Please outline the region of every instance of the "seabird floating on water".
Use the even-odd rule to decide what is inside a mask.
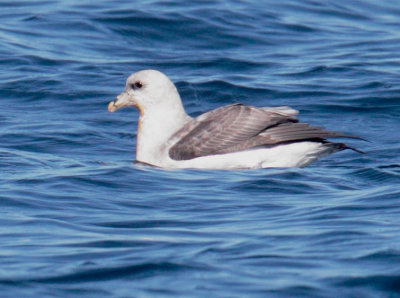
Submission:
[[[176,87],[163,73],[155,70],[142,70],[131,75],[127,79],[125,89],[115,100],[110,102],[108,106],[108,111],[113,112],[125,106],[134,106],[138,108],[140,113],[138,125],[136,155],[137,161],[163,168],[239,169],[282,167],[303,167],[320,158],[329,154],[346,149],[350,149],[361,152],[342,143],[335,143],[325,140],[329,138],[343,137],[358,138],[351,136],[302,123],[295,117],[299,112],[288,107],[261,108],[238,104],[224,106],[192,118],[186,114]]]

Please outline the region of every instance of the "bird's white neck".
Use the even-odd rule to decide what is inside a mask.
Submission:
[[[147,111],[143,111],[139,118],[137,133],[136,158],[138,161],[158,166],[161,166],[161,160],[165,160],[165,154],[167,154],[165,145],[169,138],[191,119],[184,110],[182,105],[178,105],[171,108],[155,107]]]

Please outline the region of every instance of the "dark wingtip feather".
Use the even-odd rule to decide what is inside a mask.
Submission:
[[[370,142],[370,141],[364,138],[352,135],[344,134],[340,133],[336,133],[339,135],[335,136],[336,137],[341,138],[339,137],[348,138],[355,139],[364,141],[369,142]]]
[[[333,143],[326,141],[326,144],[334,148],[338,151],[349,149],[361,154],[365,154],[366,153],[362,151],[353,147],[346,145],[348,144],[340,143]]]
[[[356,148],[352,147],[346,145],[346,148],[344,149],[349,149],[361,154],[365,154],[365,152]]]

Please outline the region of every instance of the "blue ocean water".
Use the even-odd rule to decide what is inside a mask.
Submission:
[[[295,0],[273,1],[239,0],[217,1],[137,1],[41,0],[0,2],[0,149],[0,297],[7,297],[285,297],[395,297],[400,295],[400,7],[398,1],[341,1]],[[306,168],[235,171],[161,170],[135,163],[137,110],[125,109],[113,114],[107,113],[107,103],[120,93],[129,74],[146,67],[164,71],[176,84],[188,112],[193,115],[224,105],[237,102],[258,106],[288,105],[299,110],[301,121],[366,138],[368,142],[349,140],[348,144],[366,152],[363,156],[349,150],[331,155]]]

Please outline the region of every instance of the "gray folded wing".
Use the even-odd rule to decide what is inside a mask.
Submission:
[[[289,108],[283,109],[272,109],[251,107],[240,104],[225,106],[201,115],[188,123],[173,136],[168,143],[172,145],[169,151],[170,158],[177,160],[186,160],[203,156],[247,150],[255,147],[273,145],[285,142],[290,142],[313,139],[321,140],[331,137],[350,137],[343,134],[335,132],[327,131],[322,128],[310,126],[308,124],[300,123],[293,116],[298,112]]]

